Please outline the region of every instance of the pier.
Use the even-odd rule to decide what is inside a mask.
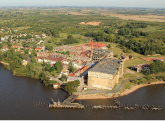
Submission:
[[[52,98],[52,102],[50,104],[49,102],[49,107],[52,108],[70,108],[75,109],[73,108],[78,109],[84,109],[85,108],[84,105],[82,105],[78,103],[71,103],[79,96],[77,95],[72,95],[70,96],[62,102],[58,101],[59,102],[54,102]]]
[[[70,96],[62,102],[64,103],[62,104],[67,104],[72,103],[77,97],[78,99],[78,95],[72,95]]]

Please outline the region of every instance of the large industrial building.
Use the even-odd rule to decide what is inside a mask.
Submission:
[[[92,59],[93,61],[97,62],[103,59],[104,58],[113,58],[113,51],[106,50],[93,48],[93,52]]]
[[[96,88],[107,89],[112,90],[115,85],[119,83],[119,78],[122,77],[123,73],[123,68],[124,64],[121,60],[117,59],[103,58],[105,59],[103,59],[98,63],[90,70],[88,72],[88,87],[92,87]]]

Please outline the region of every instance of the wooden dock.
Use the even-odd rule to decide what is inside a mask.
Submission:
[[[79,96],[77,95],[72,95],[70,96],[62,102],[58,101],[59,102],[54,102],[53,99],[51,103],[49,103],[49,107],[52,108],[65,108],[78,109],[84,109],[85,108],[84,105],[82,105],[78,103],[71,103]]]
[[[73,102],[77,97],[78,99],[78,95],[72,95],[70,96],[62,102],[64,103],[62,104],[69,104]]]

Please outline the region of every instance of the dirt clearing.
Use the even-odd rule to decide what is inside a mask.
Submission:
[[[140,21],[144,21],[159,22],[165,22],[165,16],[150,15],[134,15],[120,14],[115,14],[105,13],[101,13],[101,15],[111,16],[114,17],[118,17],[125,20],[130,20],[131,19]]]
[[[84,22],[79,23],[85,25],[92,25],[96,26],[100,25],[101,22],[86,22],[88,23]]]

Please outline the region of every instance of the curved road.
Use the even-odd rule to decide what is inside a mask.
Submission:
[[[145,77],[134,77],[126,79],[119,84],[118,84],[114,90],[94,90],[88,91],[78,92],[72,93],[76,95],[90,94],[103,93],[115,93],[119,92],[122,88],[124,83],[129,80],[134,79],[143,78]]]

